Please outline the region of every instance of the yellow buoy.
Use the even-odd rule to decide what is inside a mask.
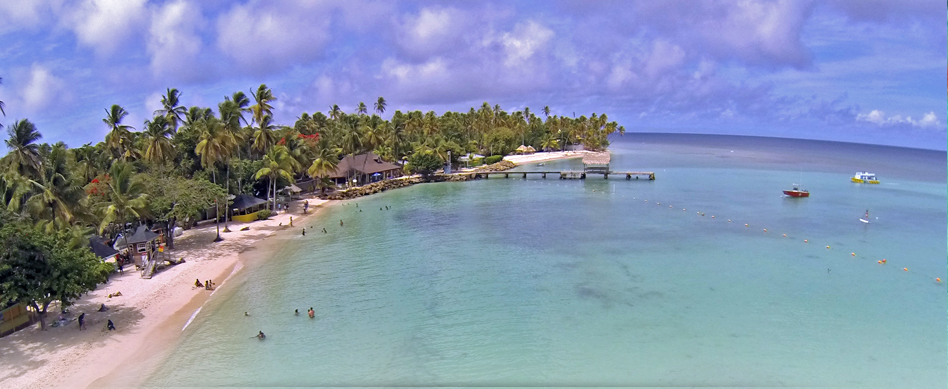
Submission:
[[[850,254],[853,255],[851,256],[855,257],[855,253],[854,252]]]
[[[902,270],[907,272],[907,268],[902,268],[904,269]]]
[[[828,245],[825,247],[828,249],[830,249],[830,246]]]
[[[882,261],[880,260],[876,262],[879,264],[882,264]]]
[[[940,278],[936,278],[936,282],[940,283],[941,281],[941,279]]]

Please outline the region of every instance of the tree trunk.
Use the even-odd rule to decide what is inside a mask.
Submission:
[[[168,220],[167,236],[166,240],[169,249],[174,249],[174,230],[177,218],[173,217]]]
[[[46,319],[48,306],[50,305],[51,301],[44,302],[42,308],[40,309],[37,303],[34,301],[28,304],[33,307],[37,311],[41,326],[41,330],[46,330]]]
[[[215,203],[215,218],[217,234],[216,239],[215,237],[214,242],[218,242],[222,240],[220,236],[220,216],[219,214],[220,200],[216,198]],[[212,172],[212,178],[214,181],[215,186],[216,184],[216,172]]]
[[[225,201],[225,223],[224,232],[231,232],[228,227],[228,223],[230,208],[228,204],[227,205],[228,201],[226,197],[230,195],[229,190],[229,180],[230,162],[228,159],[227,168],[226,189],[224,203]]]

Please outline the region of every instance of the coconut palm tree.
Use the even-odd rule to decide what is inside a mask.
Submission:
[[[146,121],[144,125],[144,133],[146,148],[144,158],[149,161],[158,163],[174,160],[174,148],[170,138],[174,135],[176,131],[173,125],[173,119],[170,119],[166,116],[157,116],[151,121]]]
[[[374,106],[375,111],[381,116],[384,112],[387,104],[385,99],[384,98],[380,96],[375,103]]]
[[[212,180],[216,185],[216,164],[226,159],[234,144],[233,138],[229,132],[225,130],[224,125],[216,118],[212,117],[203,121],[200,126],[201,130],[200,140],[195,149],[195,154],[199,156],[201,165],[206,170],[210,170],[212,174]],[[215,208],[216,212],[217,234],[215,242],[222,240],[220,236],[219,218],[219,208],[221,201],[217,198]]]
[[[337,121],[340,119],[343,113],[338,105],[335,104],[330,107],[329,114],[330,119]]]
[[[360,102],[358,105],[357,109],[357,113],[361,116],[366,114],[367,112],[367,107],[364,102]]]
[[[3,158],[5,165],[9,166],[22,176],[35,178],[39,177],[42,166],[42,158],[39,153],[39,146],[36,142],[43,137],[36,128],[35,125],[26,119],[21,119],[8,128],[7,131],[9,138],[4,142],[10,150],[9,154]]]
[[[111,179],[108,183],[107,201],[100,203],[98,210],[102,218],[99,227],[100,233],[112,223],[119,223],[124,237],[129,236],[126,224],[129,219],[147,216],[147,204],[148,196],[145,192],[145,186],[140,180],[134,179],[134,168],[129,164],[117,161],[111,167],[109,172]]]
[[[549,106],[544,106],[543,110],[542,108],[542,112],[546,117],[548,119],[549,119],[551,111]]]
[[[272,116],[272,107],[271,102],[276,100],[271,89],[264,84],[261,84],[258,88],[256,92],[251,91],[252,94],[255,101],[254,105],[250,106],[254,122],[260,124],[265,116]]]
[[[298,162],[290,156],[286,147],[279,145],[268,150],[263,159],[263,167],[255,173],[255,179],[260,179],[266,176],[270,181],[270,185],[272,185],[272,211],[276,212],[276,185],[278,178],[283,177],[293,184],[294,180],[293,177],[294,173],[300,169]]]
[[[253,148],[259,152],[262,153],[271,148],[276,142],[274,131],[277,127],[271,123],[272,116],[267,115],[262,117],[258,123],[258,127],[253,134]]]
[[[51,232],[57,228],[64,229],[74,222],[76,213],[81,211],[80,203],[83,198],[82,188],[75,183],[71,176],[71,172],[67,164],[68,159],[66,147],[61,143],[54,145],[47,159],[41,174],[38,178],[29,180],[34,190],[34,195],[30,196],[26,203],[27,208],[35,220],[41,220],[47,232]]]
[[[109,126],[110,131],[106,136],[106,145],[114,152],[112,154],[123,161],[127,161],[133,158],[138,153],[134,148],[131,131],[133,127],[126,125],[120,123],[129,114],[124,108],[116,104],[109,109],[106,109],[107,115],[102,121]]]
[[[339,160],[337,155],[326,140],[321,140],[317,143],[317,147],[314,160],[307,170],[308,175],[313,178],[322,181],[326,180],[330,174],[334,173],[338,167]]]
[[[155,111],[154,116],[164,116],[171,125],[173,133],[176,133],[180,124],[184,122],[183,116],[188,112],[185,107],[179,105],[179,102],[181,93],[176,88],[168,88],[165,95],[163,95],[161,101],[163,108]]]

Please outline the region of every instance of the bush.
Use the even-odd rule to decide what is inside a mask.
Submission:
[[[484,158],[484,163],[489,165],[492,164],[499,162],[503,159],[503,155],[493,155]]]
[[[260,220],[264,220],[269,218],[272,214],[272,212],[268,209],[264,209],[257,212],[257,219]]]
[[[479,158],[474,158],[471,162],[471,166],[478,166],[484,163],[484,158],[483,158],[477,157]]]

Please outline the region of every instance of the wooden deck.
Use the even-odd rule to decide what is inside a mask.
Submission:
[[[605,180],[612,176],[624,177],[626,180],[645,178],[649,180],[655,180],[655,172],[617,171],[598,172],[576,171],[521,171],[517,172],[503,171],[495,172],[472,172],[456,173],[459,175],[465,175],[472,176],[473,179],[487,179],[491,176],[501,176],[505,178],[515,177],[526,178],[530,175],[539,175],[545,179],[549,175],[557,176],[561,179],[585,179],[590,175],[602,175]]]

